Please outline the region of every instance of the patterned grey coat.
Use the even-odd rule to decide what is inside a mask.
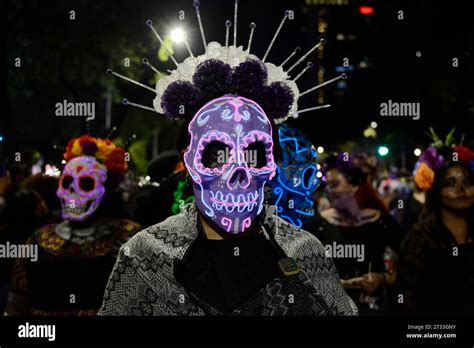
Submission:
[[[186,290],[174,277],[175,262],[182,259],[188,247],[197,236],[197,223],[198,213],[194,204],[188,204],[179,215],[171,216],[163,222],[150,227],[138,233],[121,247],[118,258],[108,282],[99,315],[221,315],[219,311]],[[343,288],[332,260],[326,257],[324,248],[317,238],[305,231],[296,228],[282,219],[274,217],[266,220],[275,236],[276,241],[287,255],[295,260],[301,270],[299,274],[287,277],[283,276],[272,281],[241,306],[232,312],[231,315],[356,315],[358,310]]]

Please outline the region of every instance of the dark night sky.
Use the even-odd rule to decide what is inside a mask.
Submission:
[[[321,63],[326,70],[325,80],[339,74],[333,70],[346,56],[352,64],[358,65],[365,55],[371,67],[350,73],[345,92],[341,94],[334,84],[326,88],[326,101],[332,104],[333,108],[302,115],[292,123],[307,133],[314,143],[332,149],[349,140],[360,140],[362,132],[372,120],[378,122],[379,141],[388,141],[395,150],[404,147],[412,151],[415,145],[426,145],[429,139],[425,135],[426,128],[433,125],[442,135],[454,126],[469,139],[473,139],[473,127],[474,107],[472,83],[473,71],[473,21],[466,1],[449,2],[419,1],[350,1],[348,6],[327,6],[307,5],[304,0],[284,1],[262,1],[240,0],[239,5],[239,44],[247,44],[250,21],[257,23],[252,49],[261,58],[286,9],[295,10],[295,20],[287,22],[267,61],[280,64],[297,45],[307,50],[319,40],[317,29],[317,11],[324,6],[327,10],[327,43],[325,47],[325,59],[318,63],[314,53],[309,59],[317,65]],[[185,10],[190,44],[195,53],[202,53],[202,45],[191,0],[133,1],[85,1],[73,0],[68,2],[31,0],[9,5],[7,44],[7,58],[8,84],[20,86],[19,77],[9,64],[17,51],[16,46],[23,40],[30,40],[23,52],[31,57],[31,64],[43,64],[45,69],[74,71],[81,62],[73,59],[55,60],[54,40],[69,40],[73,42],[71,56],[81,53],[81,59],[87,59],[87,47],[105,42],[111,44],[124,36],[128,40],[135,40],[150,48],[150,57],[154,56],[158,46],[144,22],[149,18],[153,19],[162,34],[177,23],[178,11]],[[42,149],[52,141],[65,142],[78,127],[68,128],[54,117],[52,106],[50,115],[36,115],[21,108],[29,103],[28,96],[8,98],[7,108],[1,124],[8,139],[15,139],[15,149],[24,146]],[[207,40],[224,41],[224,21],[233,17],[233,0],[201,0],[201,9]],[[101,87],[87,91],[79,78],[66,87],[59,82],[52,88],[42,88],[41,82],[36,83],[34,92],[44,96],[45,102],[65,99],[64,89],[77,89],[77,96],[103,103]],[[421,119],[417,121],[401,117],[388,119],[380,117],[380,103],[389,100],[403,102],[421,102]],[[121,91],[143,104],[150,105],[152,99],[134,86],[122,86]],[[89,72],[92,82],[102,76],[108,65],[106,56],[93,58],[104,61]],[[300,90],[304,90],[316,84],[316,69],[312,68],[300,81]],[[115,122],[120,122],[131,110],[120,105],[113,105]],[[53,44],[50,49],[41,51],[42,57],[35,56],[35,45],[41,45],[45,34]],[[301,108],[317,105],[317,93],[302,98]],[[375,12],[371,17],[359,14],[358,5],[374,6]],[[41,119],[43,132],[29,129],[29,119]],[[67,18],[68,8],[77,10],[77,22],[73,25]],[[338,33],[355,35],[355,41],[336,41]],[[21,83],[28,85],[28,66],[22,72]],[[184,59],[186,51],[178,48],[176,54],[178,60]],[[161,68],[173,68],[173,63],[160,64],[155,60],[154,64]],[[459,57],[459,68],[452,67],[452,57]],[[401,21],[396,18],[398,10],[403,10],[405,19]],[[416,56],[417,51],[421,52],[421,57]]]

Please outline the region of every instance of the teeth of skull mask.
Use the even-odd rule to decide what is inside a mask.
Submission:
[[[107,169],[93,157],[89,156],[80,156],[72,159],[67,163],[61,176],[57,196],[60,198],[62,207],[62,218],[74,221],[83,221],[90,217],[97,209],[102,199],[105,192],[104,184],[107,177]]]
[[[260,106],[253,101],[242,97],[225,96],[210,101],[196,113],[189,125],[190,143],[184,155],[184,161],[192,179],[197,209],[222,230],[234,234],[244,232],[263,208],[264,194],[264,184],[274,176],[276,166],[273,156],[272,126],[269,120]]]

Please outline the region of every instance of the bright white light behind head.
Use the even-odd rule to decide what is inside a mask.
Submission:
[[[170,34],[171,38],[174,43],[180,43],[184,41],[185,37],[185,33],[181,28],[177,28],[173,30],[172,30]]]

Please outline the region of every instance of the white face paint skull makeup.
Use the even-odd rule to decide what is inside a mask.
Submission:
[[[61,201],[62,207],[62,218],[74,221],[83,221],[90,217],[97,209],[102,199],[105,192],[104,184],[107,177],[107,170],[105,166],[97,161],[94,157],[88,156],[81,156],[72,159],[67,163],[60,178],[60,182],[57,194]]]
[[[245,231],[263,208],[264,192],[264,184],[273,177],[276,167],[273,156],[272,126],[269,120],[260,106],[253,101],[242,97],[225,96],[209,102],[198,111],[190,123],[188,129],[191,137],[191,141],[184,155],[185,164],[192,178],[197,207],[201,212],[223,231],[236,234]]]

